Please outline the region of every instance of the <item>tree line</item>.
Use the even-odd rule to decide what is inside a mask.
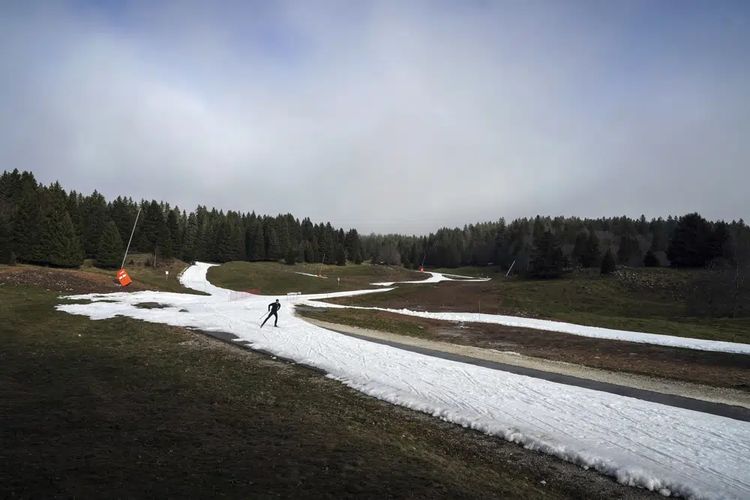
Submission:
[[[443,228],[426,236],[376,235],[362,236],[364,255],[375,262],[416,268],[422,265],[433,267],[483,266],[494,265],[534,277],[548,278],[559,276],[565,269],[601,267],[603,272],[613,272],[615,265],[654,267],[658,266],[685,267],[730,266],[747,257],[750,238],[750,229],[744,221],[709,221],[695,212],[681,217],[656,218],[648,220],[643,216],[637,219],[622,217],[587,219],[572,217],[550,217],[520,218],[508,223],[503,220],[468,225],[461,228]]]
[[[186,261],[202,260],[215,262],[277,260],[345,265],[347,261],[358,263],[368,259],[377,264],[402,265],[413,268],[421,267],[496,266],[533,277],[552,278],[572,268],[600,267],[603,272],[612,272],[616,266],[731,267],[747,262],[750,244],[750,228],[742,221],[709,221],[698,214],[653,219],[620,217],[589,219],[573,217],[549,217],[519,218],[507,224],[504,219],[456,228],[443,228],[426,236],[412,236],[395,234],[360,236],[356,229],[336,229],[329,223],[313,224],[308,217],[301,221],[290,214],[272,216],[209,209],[202,205],[189,213],[166,203],[119,197],[109,202],[97,191],[88,196],[72,191],[68,193],[56,182],[47,186],[38,183],[31,172],[14,170],[0,175],[0,263],[24,262],[65,267],[77,267],[86,259],[93,259],[101,267],[119,267],[138,209],[141,213],[130,251],[153,254],[157,258],[176,257]]]
[[[98,191],[86,196],[74,191],[68,193],[56,182],[46,186],[38,183],[31,172],[14,170],[0,175],[0,263],[22,262],[63,267],[78,267],[87,259],[94,259],[97,266],[110,268],[119,267],[139,209],[140,214],[131,245],[131,252],[151,253],[157,258],[179,258],[186,261],[202,260],[216,262],[238,261],[283,260],[288,263],[307,262],[345,265],[347,260],[360,264],[364,258],[357,229],[344,230],[335,228],[329,223],[313,224],[308,217],[301,221],[290,214],[270,216],[212,209],[201,206],[189,213],[166,203],[153,200],[136,202],[130,198],[120,197],[108,202]]]

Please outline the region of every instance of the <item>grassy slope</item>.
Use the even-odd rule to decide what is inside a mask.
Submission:
[[[61,496],[244,496],[340,496],[493,497],[586,497],[637,496],[645,493],[624,488],[596,475],[497,440],[362,396],[310,370],[210,342],[196,333],[123,318],[95,321],[54,311],[57,293],[35,287],[6,285],[0,287],[0,468],[0,496],[42,497]]]
[[[313,264],[298,264],[291,266],[273,262],[243,262],[237,261],[210,268],[208,274],[209,280],[215,285],[235,290],[259,289],[261,294],[278,294],[290,292],[319,293],[373,288],[369,283],[391,281],[419,279],[425,275],[397,267],[375,266],[368,264],[340,266]],[[328,278],[320,278],[298,274],[297,272],[319,274]]]
[[[133,254],[128,256],[128,263],[125,267],[133,282],[149,289],[183,293],[197,293],[182,286],[178,280],[178,276],[182,271],[188,267],[188,263],[175,259],[166,260],[155,268],[144,265],[146,260],[147,254]],[[109,277],[115,280],[116,270],[110,269],[101,269],[93,266],[92,260],[87,260],[80,269],[81,271]],[[169,271],[169,275],[165,275],[165,271]]]
[[[421,308],[427,310],[480,311],[486,313],[530,316],[603,327],[736,342],[750,342],[750,318],[703,318],[686,316],[684,298],[692,272],[667,269],[639,269],[629,271],[620,277],[602,277],[597,274],[582,274],[568,275],[562,279],[545,281],[514,279],[505,279],[502,274],[487,272],[486,267],[477,270],[461,269],[461,273],[492,276],[492,280],[485,283],[442,283],[435,285],[404,285],[386,294],[337,299],[332,302],[372,306]]]

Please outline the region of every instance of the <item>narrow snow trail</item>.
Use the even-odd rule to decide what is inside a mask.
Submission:
[[[206,274],[209,264],[200,263],[186,270],[181,279],[186,286],[212,294],[208,296],[155,292],[78,295],[69,298],[92,303],[60,304],[56,309],[97,319],[122,315],[156,323],[232,333],[256,348],[323,370],[330,377],[366,394],[500,437],[616,477],[622,483],[680,495],[710,498],[750,498],[750,423],[586,389],[432,357],[342,335],[309,324],[289,312],[291,304],[329,297],[333,294],[288,297],[282,301],[281,328],[258,328],[271,297],[237,295],[207,283]],[[135,305],[144,302],[159,302],[164,308],[144,309]],[[341,296],[363,291],[335,293]]]
[[[424,272],[431,275],[427,279],[392,282],[387,282],[371,283],[371,285],[380,286],[385,286],[389,287],[395,284],[420,284],[437,283],[445,281],[479,282],[485,282],[490,280],[492,278],[475,278],[467,276],[440,273],[436,272]]]
[[[322,276],[310,273],[296,271],[295,274],[297,274],[311,277],[318,278],[322,278],[327,279],[327,276]]]

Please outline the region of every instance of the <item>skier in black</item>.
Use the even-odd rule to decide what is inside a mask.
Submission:
[[[270,311],[268,315],[261,325],[261,329],[272,315],[275,319],[274,323],[274,327],[277,327],[278,317],[277,312],[281,307],[281,305],[278,298],[276,301],[268,305],[268,310]]]

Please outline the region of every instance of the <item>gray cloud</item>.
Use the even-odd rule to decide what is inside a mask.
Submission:
[[[425,232],[441,226],[540,213],[591,216],[623,214],[656,216],[697,210],[712,218],[750,218],[747,199],[750,117],[750,67],[742,55],[748,47],[747,12],[678,13],[672,18],[651,11],[651,4],[626,3],[604,7],[591,4],[320,2],[212,4],[132,4],[117,11],[59,5],[10,8],[0,22],[0,166],[33,170],[42,181],[60,180],[66,188],[160,199],[191,208],[198,204],[265,213],[289,212],[367,231]]]

